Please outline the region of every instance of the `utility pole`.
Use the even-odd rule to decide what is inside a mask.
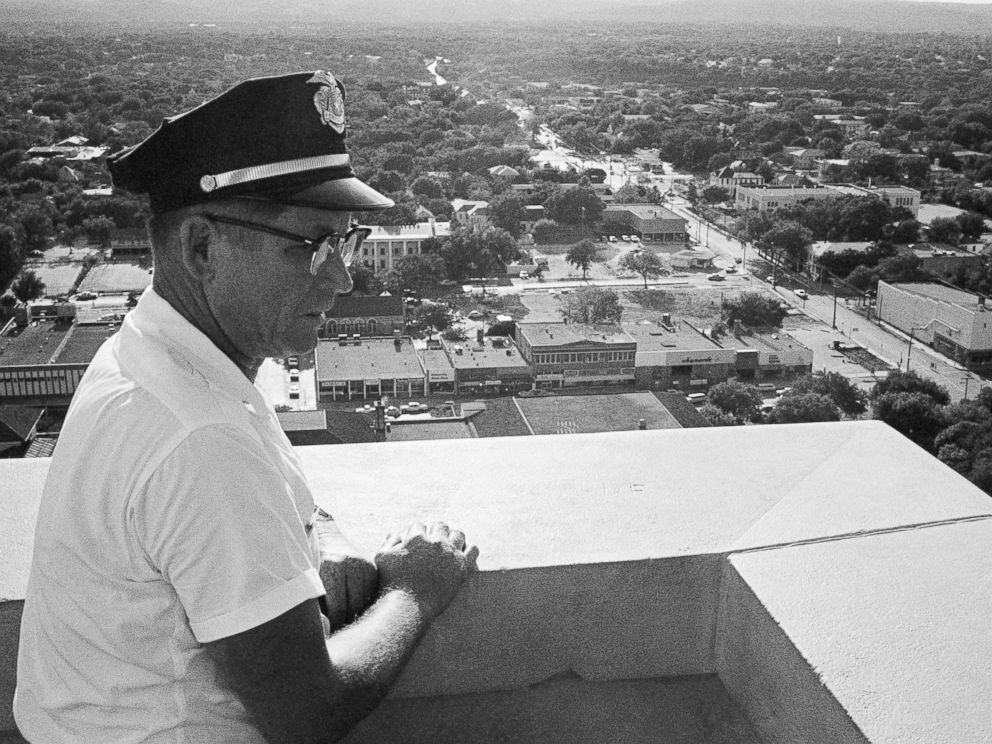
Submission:
[[[833,284],[834,293],[833,291],[833,307],[832,328],[836,329],[837,300],[838,292],[837,281],[834,279]]]

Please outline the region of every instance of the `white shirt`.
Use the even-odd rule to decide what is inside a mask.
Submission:
[[[42,499],[21,629],[14,712],[21,733],[34,744],[109,743],[175,744],[264,742],[239,701],[217,683],[216,671],[201,645],[260,625],[324,591],[317,569],[316,535],[306,534],[314,503],[297,458],[263,393],[217,348],[150,288],[114,335],[99,350],[77,390],[53,456]]]

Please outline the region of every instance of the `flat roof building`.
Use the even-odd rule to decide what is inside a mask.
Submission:
[[[420,359],[409,338],[380,339],[376,338],[348,337],[345,341],[320,340],[314,353],[318,400],[359,399],[377,399],[383,396],[412,398],[426,394],[426,374]]]
[[[653,242],[684,242],[688,237],[685,219],[664,207],[652,204],[609,204],[605,209],[601,217],[605,230],[610,230],[610,223],[626,225],[644,241]]]
[[[554,323],[518,323],[516,337],[521,354],[532,367],[537,387],[556,388],[584,386],[612,386],[633,385],[637,342],[619,326]]]
[[[474,391],[493,394],[529,389],[534,385],[531,367],[510,338],[501,336],[483,336],[465,341],[441,341],[443,349],[454,372],[454,392],[459,393],[470,393]]]
[[[969,369],[979,372],[992,371],[992,312],[987,308],[984,296],[936,283],[890,283],[880,280],[877,291],[876,312],[879,320],[888,323],[918,340],[932,345],[934,349],[954,359]]]

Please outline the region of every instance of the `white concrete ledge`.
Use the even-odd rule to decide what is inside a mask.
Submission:
[[[356,741],[374,741],[379,733],[404,741],[430,741],[434,724],[439,741],[456,741],[457,724],[446,718],[507,702],[535,717],[535,733],[555,729],[533,711],[544,710],[565,737],[568,706],[561,702],[583,685],[595,703],[616,711],[626,695],[669,712],[681,706],[683,692],[660,692],[659,681],[721,678],[732,700],[716,703],[708,692],[699,701],[732,733],[738,704],[763,741],[897,742],[914,729],[934,734],[925,741],[992,741],[988,660],[992,658],[992,564],[988,549],[992,499],[880,422],[643,431],[600,434],[299,448],[318,499],[359,546],[373,553],[386,532],[416,520],[447,519],[481,547],[481,570],[429,633],[385,707],[374,715]],[[0,596],[15,600],[24,597],[32,524],[47,462],[0,461],[0,509],[14,517],[0,526]],[[533,738],[496,717],[463,740]],[[0,697],[12,687],[12,644],[0,645]],[[916,669],[940,681],[942,691],[909,690]],[[11,727],[8,702],[0,701],[0,731]],[[727,737],[685,738],[678,741],[749,741]]]

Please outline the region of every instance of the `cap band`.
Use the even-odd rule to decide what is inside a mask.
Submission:
[[[219,189],[269,178],[335,167],[345,167],[350,165],[350,156],[346,154],[331,154],[264,164],[217,174],[202,176],[199,182],[200,189],[206,194]]]

